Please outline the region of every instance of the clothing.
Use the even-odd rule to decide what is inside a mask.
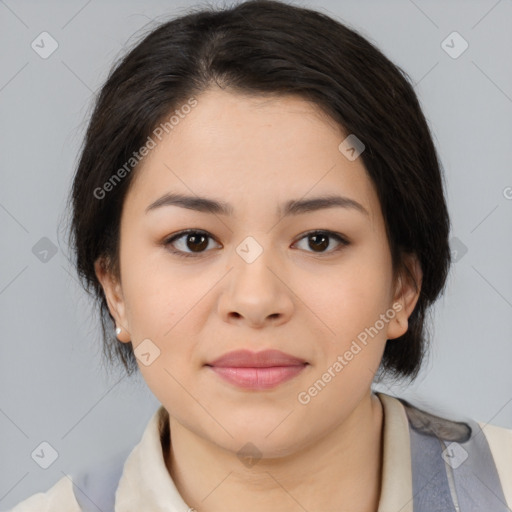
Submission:
[[[377,512],[415,512],[425,510],[429,512],[456,511],[452,500],[458,501],[459,512],[502,512],[512,508],[512,430],[496,426],[472,421],[468,423],[443,420],[411,406],[405,401],[383,393],[376,393],[383,406],[383,462],[381,494]],[[180,495],[166,468],[162,449],[169,440],[168,431],[169,425],[167,412],[162,405],[151,418],[138,445],[121,455],[122,461],[118,462],[119,476],[113,471],[110,476],[115,494],[115,512],[187,512],[191,510]],[[84,502],[84,495],[77,487],[78,478],[67,475],[45,492],[35,494],[18,504],[10,512],[78,512],[82,510],[76,498]],[[95,503],[96,509],[107,510]],[[101,476],[98,481],[105,482]]]

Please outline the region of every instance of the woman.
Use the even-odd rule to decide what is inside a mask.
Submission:
[[[426,352],[425,319],[429,308],[443,291],[450,263],[449,222],[439,161],[424,115],[406,75],[359,34],[319,12],[271,1],[248,1],[230,9],[197,11],[161,25],[136,46],[114,69],[102,89],[92,115],[72,189],[72,241],[79,276],[99,302],[107,359],[123,363],[129,375],[138,369],[162,405],[150,421],[139,444],[113,458],[110,465],[63,478],[45,493],[38,493],[18,505],[13,511],[141,510],[218,512],[239,510],[252,511],[343,510],[357,512],[509,510],[512,505],[512,431],[481,423],[440,418],[389,395],[373,392],[370,385],[381,378],[415,379]]]

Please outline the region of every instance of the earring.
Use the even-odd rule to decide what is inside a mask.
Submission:
[[[122,330],[120,327],[116,327],[115,332],[117,337],[121,332]]]

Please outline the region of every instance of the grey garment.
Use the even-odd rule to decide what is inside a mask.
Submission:
[[[418,408],[397,397],[404,406],[409,423],[414,512],[511,512],[507,506],[497,470],[487,441],[480,426],[474,421],[459,422],[441,418]],[[73,478],[73,489],[77,500],[83,512],[114,512],[115,494],[122,474],[124,463],[134,447],[130,447],[112,457],[107,464],[99,468],[85,469]]]
[[[83,469],[80,473],[73,478],[73,490],[77,501],[82,511],[87,512],[114,512],[115,500],[115,495],[122,473],[124,464],[134,447],[128,447],[109,458],[107,463],[100,468]]]
[[[404,406],[408,418],[411,444],[411,459],[413,490],[413,512],[510,512],[504,494],[488,442],[478,423],[472,420],[458,422],[442,418],[414,407],[403,399],[399,399]]]

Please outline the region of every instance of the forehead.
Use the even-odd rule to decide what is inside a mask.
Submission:
[[[297,96],[280,96],[244,95],[214,88],[196,97],[198,104],[179,120],[161,139],[145,158],[135,173],[126,201],[136,201],[145,207],[158,196],[166,192],[177,192],[224,198],[231,204],[241,200],[246,204],[257,202],[281,202],[310,195],[323,195],[335,192],[351,197],[364,205],[372,216],[378,200],[361,158],[351,161],[340,152],[339,145],[347,137],[341,127],[321,111],[319,107]]]

